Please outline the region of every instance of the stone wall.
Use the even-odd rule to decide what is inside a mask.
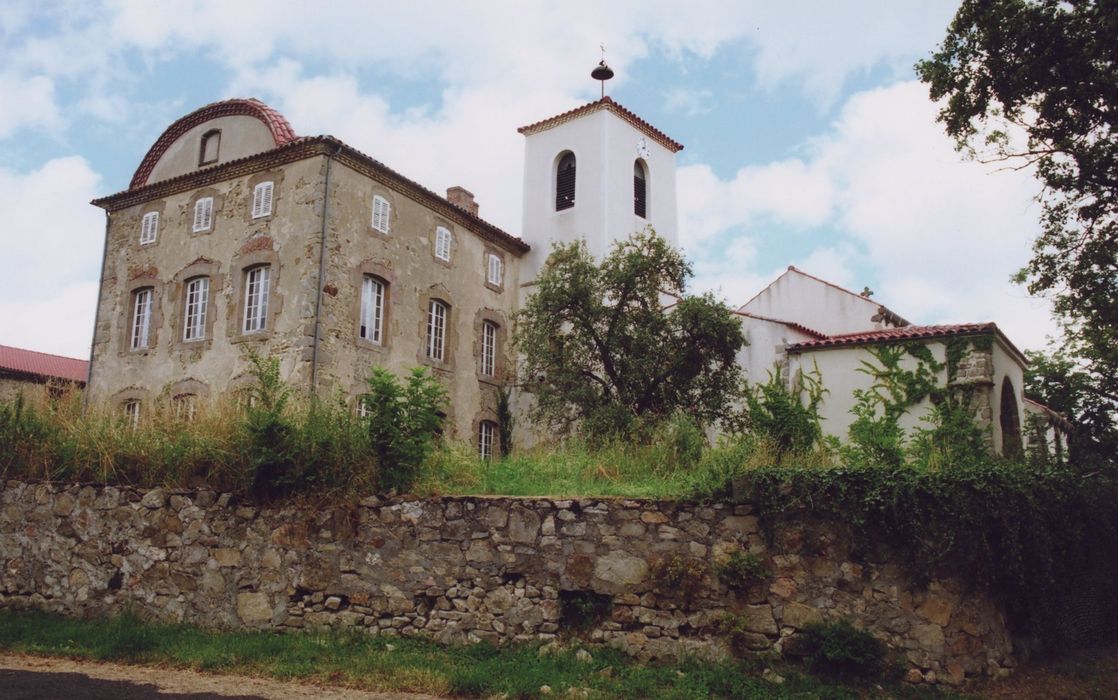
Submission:
[[[263,510],[226,494],[8,482],[0,498],[0,605],[31,605],[75,615],[117,613],[127,606],[156,618],[228,628],[356,627],[378,635],[427,635],[445,642],[549,640],[565,632],[563,599],[590,592],[613,602],[608,615],[584,632],[590,639],[647,658],[688,652],[717,656],[731,651],[718,622],[728,614],[740,615],[745,634],[737,636],[738,648],[794,653],[797,632],[812,621],[846,618],[886,641],[908,666],[908,681],[958,683],[969,677],[1006,674],[1015,661],[1002,617],[990,601],[947,579],[916,587],[886,554],[871,562],[852,560],[843,526],[805,519],[781,526],[769,541],[750,505],[700,504],[631,500],[456,497],[386,501],[370,497],[351,507],[324,507],[318,502]],[[774,576],[744,594],[733,594],[710,571],[715,562],[740,549],[755,553],[769,564]],[[694,600],[686,605],[657,583],[656,562],[674,557],[691,559],[707,569]]]

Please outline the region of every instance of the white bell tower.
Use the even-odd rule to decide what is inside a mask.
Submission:
[[[619,240],[650,226],[673,245],[678,245],[678,221],[676,203],[675,154],[684,147],[604,94],[604,81],[614,74],[602,61],[592,75],[603,82],[602,99],[518,130],[526,136],[522,236],[533,248],[523,261],[521,279],[527,283],[535,279],[555,243],[584,239],[592,255],[601,258]]]

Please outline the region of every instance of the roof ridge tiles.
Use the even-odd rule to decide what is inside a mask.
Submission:
[[[685,146],[667,135],[636,114],[608,96],[604,96],[600,99],[540,121],[518,128],[518,132],[525,135],[536,133],[570,121],[575,118],[598,110],[605,109],[615,114],[635,127],[674,153],[682,150]]]

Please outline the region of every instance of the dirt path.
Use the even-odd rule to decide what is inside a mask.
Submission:
[[[168,669],[0,653],[0,694],[7,700],[25,700],[59,698],[70,700],[217,700],[236,697],[241,700],[438,700],[434,696],[403,693],[381,693],[286,682],[250,677],[209,674],[186,670]]]

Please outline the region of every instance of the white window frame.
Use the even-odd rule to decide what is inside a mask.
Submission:
[[[450,262],[451,258],[452,236],[451,232],[445,227],[440,226],[436,228],[435,252],[434,250],[435,257],[446,262]]]
[[[433,299],[429,301],[427,332],[427,357],[438,362],[445,362],[447,318],[449,314],[449,306],[440,300]]]
[[[481,359],[481,372],[483,376],[492,377],[496,377],[496,358],[498,327],[495,323],[488,321],[483,321],[482,326]]]
[[[210,281],[208,277],[196,277],[187,281],[184,289],[183,330],[182,341],[187,342],[201,341],[205,339],[206,322],[209,298]]]
[[[364,275],[362,287],[360,325],[359,332],[360,337],[376,345],[381,345],[383,341],[383,329],[385,302],[387,283],[372,275]]]
[[[270,265],[265,264],[252,267],[245,271],[244,308],[242,329],[245,334],[259,333],[267,330],[267,320],[270,286]]]
[[[139,241],[140,245],[146,245],[156,242],[159,217],[159,212],[147,212],[142,218],[141,231]]]
[[[135,427],[139,425],[141,414],[141,402],[137,399],[129,399],[124,402],[122,407],[123,413],[130,426]]]
[[[391,206],[387,199],[378,195],[373,197],[372,218],[371,224],[374,230],[385,234],[389,233]]]
[[[371,416],[372,412],[369,403],[370,399],[366,396],[362,396],[357,399],[355,409],[356,415],[360,418],[367,418]]]
[[[501,287],[503,279],[503,260],[497,255],[489,252],[487,262],[487,282],[492,285]]]
[[[488,460],[492,459],[495,439],[496,425],[491,421],[483,420],[479,422],[479,428],[478,443],[479,455],[482,460]]]
[[[254,188],[253,194],[252,215],[253,219],[268,217],[272,214],[274,185],[274,181],[266,181],[257,184]]]
[[[149,287],[136,290],[133,294],[132,312],[131,316],[130,349],[135,350],[148,349],[150,339],[150,329],[153,295],[153,289]]]
[[[191,230],[195,233],[212,229],[213,223],[213,206],[214,200],[212,196],[198,199],[195,203],[193,225]]]

